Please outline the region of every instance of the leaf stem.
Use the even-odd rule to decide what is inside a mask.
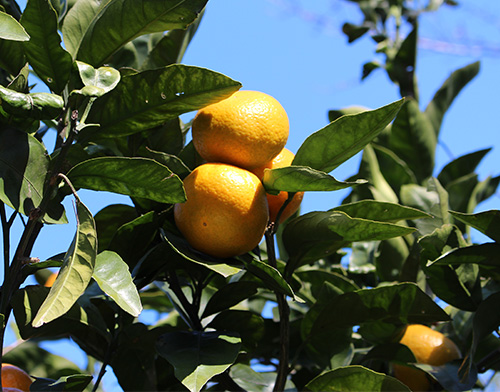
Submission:
[[[290,309],[285,295],[275,290],[275,294],[278,306],[280,327],[280,341],[279,360],[276,379],[273,391],[283,391],[286,383],[289,370],[289,321]],[[274,233],[273,224],[271,224],[265,232],[265,239],[269,262],[272,267],[277,268],[277,264],[276,253],[274,243]]]
[[[203,327],[200,320],[195,306],[192,305],[187,299],[179,283],[177,275],[173,272],[168,274],[168,282],[172,290],[180,302],[184,310],[187,314],[192,328],[197,331],[202,331]]]

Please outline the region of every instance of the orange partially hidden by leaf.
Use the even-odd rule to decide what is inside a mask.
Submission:
[[[58,275],[58,272],[53,272],[47,279],[44,284],[45,287],[52,287]]]
[[[408,325],[400,342],[410,348],[418,363],[436,366],[440,366],[461,357],[460,350],[453,341],[440,332],[432,329],[424,325],[416,324]],[[402,365],[394,364],[394,373],[395,377],[405,384],[413,391],[426,391],[430,390],[431,384],[425,373],[423,371]]]
[[[16,391],[16,389],[25,392],[29,392],[30,386],[33,382],[31,378],[25,371],[18,367],[7,363],[3,363],[1,371],[1,380],[4,392],[9,390],[6,388],[14,388],[10,391]]]
[[[272,161],[265,165],[251,171],[255,173],[261,180],[263,177],[265,169],[272,169],[290,166],[294,158],[294,154],[284,147],[283,149]],[[276,220],[279,210],[288,198],[288,192],[283,191],[276,195],[267,194],[267,198],[269,207],[269,215],[272,222]],[[300,206],[305,192],[297,192],[283,211],[280,217],[280,223],[282,223],[296,212]]]

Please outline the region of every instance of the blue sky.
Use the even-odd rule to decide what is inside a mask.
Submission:
[[[269,94],[279,100],[288,113],[291,127],[288,148],[296,152],[305,137],[328,124],[327,111],[353,105],[359,105],[376,108],[399,99],[398,90],[382,72],[376,72],[364,82],[360,81],[362,63],[375,59],[373,42],[367,37],[349,46],[341,30],[342,23],[347,20],[354,22],[361,21],[355,6],[346,1],[328,0],[210,0],[203,21],[184,59],[184,63],[208,68],[225,74],[242,83],[244,89],[259,90]],[[500,135],[497,117],[500,59],[500,2],[488,0],[460,1],[465,5],[456,9],[447,7],[433,14],[427,14],[421,20],[420,31],[422,38],[417,65],[422,107],[424,107],[441,84],[454,70],[477,60],[481,60],[481,72],[456,100],[444,121],[441,138],[454,157],[488,147],[494,147],[479,168],[480,179],[500,174]],[[65,250],[73,237],[75,228],[71,204],[70,200],[66,203],[70,225],[47,227],[43,229],[32,254],[43,259]],[[305,197],[301,211],[325,210],[337,206],[348,191],[328,193],[309,193]],[[81,191],[82,201],[95,213],[111,202],[128,203],[128,198],[101,193]],[[356,173],[359,161],[359,155],[331,173],[340,181]],[[451,159],[443,147],[439,147],[437,153],[437,167],[440,168]],[[499,195],[479,206],[478,210],[498,209]],[[107,384],[112,386],[112,376],[108,376]]]

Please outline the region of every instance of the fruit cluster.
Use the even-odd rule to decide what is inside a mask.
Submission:
[[[265,170],[287,166],[291,164],[294,154],[284,148],[289,134],[289,121],[285,110],[277,100],[265,93],[254,91],[238,91],[228,98],[199,110],[193,121],[192,128],[193,145],[199,154],[206,162],[195,169],[184,180],[187,202],[174,205],[174,214],[176,225],[193,248],[215,257],[226,258],[236,256],[251,251],[259,244],[269,221],[275,222],[279,211],[288,197],[287,191],[276,195],[267,195],[261,181]],[[303,193],[296,193],[280,216],[280,222],[291,216],[298,209],[303,197]]]

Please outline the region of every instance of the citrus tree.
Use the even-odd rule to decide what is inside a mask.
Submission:
[[[23,342],[2,355],[2,360],[25,370],[32,378],[31,390],[98,390],[106,368],[111,368],[123,390],[210,390],[409,391],[408,382],[393,369],[414,370],[430,389],[467,390],[481,386],[477,373],[499,369],[500,349],[498,335],[500,214],[496,210],[474,214],[475,205],[494,194],[500,178],[479,179],[473,171],[487,151],[475,152],[454,160],[436,175],[433,160],[443,116],[459,92],[478,73],[478,63],[458,70],[443,84],[425,110],[420,109],[415,73],[418,12],[404,1],[357,1],[366,19],[361,25],[347,24],[343,28],[351,41],[370,32],[387,58],[385,64],[371,63],[364,66],[365,75],[379,67],[400,87],[402,99],[373,110],[353,108],[330,111],[331,122],[305,139],[293,158],[283,164],[268,162],[253,173],[224,163],[253,183],[264,206],[271,206],[270,196],[281,195],[278,209],[260,229],[261,245],[228,254],[212,252],[236,230],[254,228],[255,212],[211,226],[210,248],[201,249],[190,234],[199,229],[190,213],[177,217],[196,198],[195,210],[204,208],[221,194],[238,205],[247,196],[239,182],[224,183],[220,191],[189,197],[195,177],[209,166],[209,192],[222,163],[205,163],[202,149],[191,140],[190,126],[178,116],[228,102],[242,87],[240,83],[213,70],[179,64],[209,0],[76,0],[29,0],[23,11],[14,0],[1,0],[0,5],[0,214],[3,237],[4,279],[1,290],[2,344],[7,326],[13,319]],[[31,251],[43,226],[65,224],[69,213],[76,214],[75,237],[68,245],[53,240],[54,257],[39,261]],[[286,218],[287,205],[299,204],[302,192],[346,190],[353,190],[341,206]],[[454,349],[439,363],[422,359],[421,351],[403,339],[411,323],[435,327],[426,334]],[[41,348],[39,343],[70,336],[90,359],[87,370]],[[130,204],[110,204],[93,215],[77,192],[81,189],[118,193],[130,197]],[[358,176],[340,182],[329,173],[363,149],[363,156]],[[392,37],[385,27],[394,18],[411,32]],[[471,227],[481,231],[493,241],[481,244],[472,243]],[[151,323],[139,317],[145,308],[166,316]],[[31,89],[31,72],[46,86],[46,93]],[[18,239],[11,236],[14,221],[21,220],[25,228]],[[62,200],[74,199],[75,211],[65,211]],[[52,269],[59,270],[54,283],[45,284]],[[218,202],[206,214],[211,219],[218,214]],[[268,304],[276,307],[272,318],[263,312]],[[229,150],[224,138],[216,143],[221,151]],[[49,134],[55,135],[55,146],[45,146]],[[89,368],[97,361],[102,365],[97,375]],[[258,153],[269,144],[262,135]],[[26,284],[34,275],[40,284]],[[243,122],[255,123],[243,114]],[[435,8],[444,2],[429,2]]]

